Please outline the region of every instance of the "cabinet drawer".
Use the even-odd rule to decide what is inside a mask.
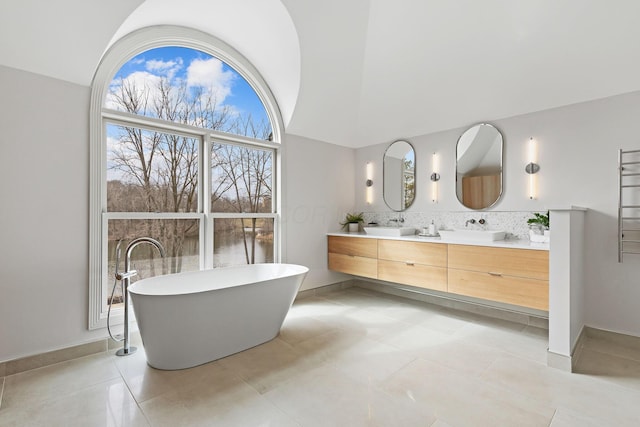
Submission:
[[[448,276],[448,291],[453,293],[506,303],[542,310],[548,311],[548,298],[549,290],[548,281],[510,276],[496,276],[485,273],[450,269]]]
[[[409,264],[402,262],[378,260],[378,279],[398,283],[447,292],[447,269],[443,267],[437,267],[420,264]]]
[[[454,245],[449,244],[448,249],[448,262],[449,268],[476,271],[486,273],[498,273],[507,276],[513,276],[545,280],[549,280],[548,268],[549,262],[548,251],[523,249],[500,248],[480,246]]]
[[[378,258],[386,260],[403,262],[409,262],[440,267],[447,267],[447,245],[445,244],[399,241],[378,239]]]
[[[328,263],[329,269],[349,274],[371,278],[377,278],[377,259],[334,253],[328,253]]]
[[[328,252],[335,253],[372,258],[377,258],[377,239],[367,238],[332,236],[328,236]]]

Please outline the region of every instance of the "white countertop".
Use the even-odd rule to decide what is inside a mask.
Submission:
[[[538,250],[549,251],[549,244],[532,242],[526,239],[514,239],[485,242],[449,240],[438,237],[425,237],[417,235],[407,236],[379,236],[366,234],[365,232],[352,233],[344,232],[335,232],[326,234],[330,236],[356,237],[367,238],[395,240],[418,242],[424,242],[450,244],[454,244],[480,246]]]

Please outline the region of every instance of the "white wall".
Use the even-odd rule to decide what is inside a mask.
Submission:
[[[88,304],[88,204],[89,188],[88,162],[89,158],[88,131],[89,88],[0,66],[0,127],[1,131],[0,160],[0,320],[0,361],[90,341],[105,334],[87,330]]]
[[[283,217],[285,227],[283,261],[309,266],[310,270],[301,289],[309,289],[345,280],[348,276],[327,270],[327,240],[326,233],[338,231],[346,213],[354,210],[354,176],[353,172],[354,156],[354,149],[316,141],[298,136],[286,135],[284,142],[285,169],[283,174],[284,196]]]
[[[586,217],[585,255],[586,259],[584,316],[587,326],[640,336],[640,287],[637,282],[640,272],[640,255],[628,255],[622,265],[617,263],[617,149],[640,149],[640,140],[636,133],[638,117],[640,117],[640,91],[609,98],[500,120],[489,121],[503,133],[505,141],[504,192],[502,199],[488,211],[544,211],[550,207],[577,205],[589,208]],[[449,131],[409,138],[398,136],[410,141],[416,149],[417,163],[417,199],[408,212],[451,211],[469,211],[460,204],[455,195],[455,150],[457,139],[466,129],[455,129]],[[376,212],[388,211],[382,200],[382,188],[375,182],[381,182],[381,166],[382,156],[388,144],[359,148],[356,153],[356,210]],[[538,175],[539,196],[535,201],[527,198],[526,144],[531,136],[538,141],[540,171]],[[435,150],[441,157],[440,199],[436,205],[431,202],[430,191],[431,155]],[[368,207],[364,202],[365,165],[367,161],[375,162],[374,203]]]

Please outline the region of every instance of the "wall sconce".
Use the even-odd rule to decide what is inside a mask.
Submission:
[[[372,181],[373,175],[373,165],[371,162],[367,162],[366,167],[366,181],[365,183],[366,187],[365,200],[367,204],[371,204],[373,201],[373,179]]]
[[[432,173],[430,179],[432,182],[432,202],[437,204],[438,200],[438,181],[440,180],[439,167],[439,161],[437,154],[433,152],[432,159]]]
[[[535,175],[540,171],[540,167],[537,163],[537,145],[534,139],[531,137],[528,143],[528,163],[525,167],[525,171],[529,176],[529,185],[528,193],[530,199],[535,199],[537,194],[536,183],[536,179]]]

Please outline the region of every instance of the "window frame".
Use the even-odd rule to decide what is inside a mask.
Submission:
[[[188,28],[172,26],[159,26],[145,28],[131,33],[115,43],[106,51],[98,67],[92,83],[90,111],[90,166],[89,251],[89,308],[88,329],[106,328],[105,295],[113,284],[110,280],[103,284],[108,266],[105,261],[108,243],[107,224],[110,219],[199,219],[200,269],[213,268],[213,225],[216,218],[272,218],[274,222],[274,262],[280,262],[282,257],[283,222],[281,218],[282,197],[281,178],[283,151],[283,121],[276,101],[268,86],[255,68],[237,51],[222,41],[208,34]],[[251,85],[263,104],[272,128],[272,141],[259,140],[243,136],[133,114],[103,107],[113,75],[132,57],[147,50],[165,46],[179,46],[199,50],[215,57],[229,65]],[[198,208],[196,213],[107,212],[107,179],[106,132],[107,124],[138,127],[146,129],[185,135],[199,140]],[[221,213],[211,212],[209,173],[211,148],[215,141],[223,143],[273,151],[272,176],[272,213]],[[123,310],[113,308],[111,315],[111,324],[123,323]]]

